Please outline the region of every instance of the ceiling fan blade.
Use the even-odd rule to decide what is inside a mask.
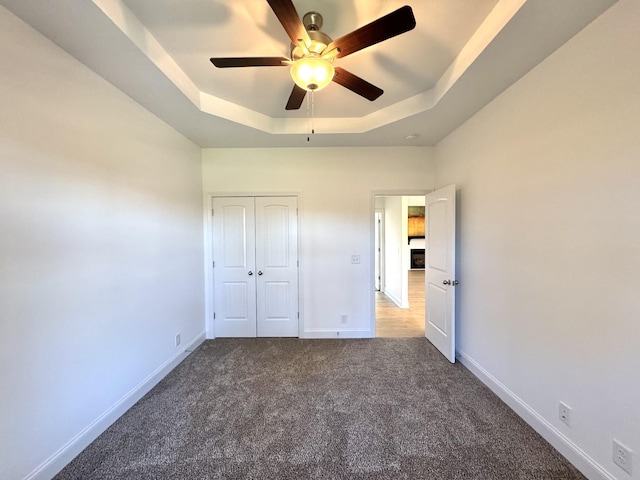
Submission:
[[[336,46],[340,51],[337,57],[340,58],[413,29],[416,25],[415,18],[411,7],[407,5],[400,8],[358,29],[335,40],[326,47],[327,52]]]
[[[357,94],[371,101],[373,101],[383,94],[383,90],[359,77],[340,67],[335,67],[335,76],[333,77],[333,81],[339,84]]]
[[[302,39],[306,46],[310,44],[310,38],[291,0],[267,0],[268,3],[294,45],[298,45],[298,40]]]
[[[296,110],[300,108],[306,94],[306,90],[300,87],[295,83],[289,98],[286,106],[286,110]]]
[[[285,62],[289,62],[289,59],[284,57],[225,57],[221,58],[210,58],[211,61],[216,67],[221,68],[248,67],[275,66],[286,66]]]

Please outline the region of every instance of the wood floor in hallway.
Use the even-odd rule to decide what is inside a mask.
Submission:
[[[425,283],[424,270],[411,270],[408,272],[409,300],[410,309],[404,309],[400,308],[387,297],[384,293],[376,292],[376,337],[424,337],[425,303]]]

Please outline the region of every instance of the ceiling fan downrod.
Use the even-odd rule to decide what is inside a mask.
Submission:
[[[320,30],[323,24],[323,18],[321,14],[317,12],[308,12],[303,17],[303,24],[308,34],[310,41],[308,44],[299,41],[291,44],[291,59],[295,61],[310,55],[310,54],[320,56],[323,54],[329,44],[333,41],[330,37]]]

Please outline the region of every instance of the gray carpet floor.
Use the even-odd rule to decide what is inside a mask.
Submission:
[[[56,480],[74,479],[583,479],[582,475],[463,366],[450,364],[423,338],[330,340],[268,339],[218,339],[205,342],[56,476]]]

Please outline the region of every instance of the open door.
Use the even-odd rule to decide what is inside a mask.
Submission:
[[[455,184],[427,194],[425,198],[426,242],[425,282],[426,308],[425,337],[451,362],[455,363],[455,286],[458,282],[455,278],[455,227],[456,221]]]

